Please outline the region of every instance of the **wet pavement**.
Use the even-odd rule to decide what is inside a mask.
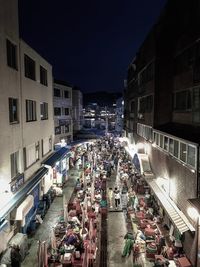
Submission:
[[[107,258],[108,267],[130,267],[134,266],[133,263],[133,256],[132,251],[129,256],[123,257],[122,256],[125,240],[124,242],[124,237],[127,232],[129,228],[127,223],[126,220],[124,212],[123,212],[121,207],[117,210],[115,210],[114,205],[114,201],[113,199],[112,209],[109,208],[108,217],[108,260]],[[121,189],[121,184],[118,176],[115,171],[112,175],[108,181],[107,186],[107,188],[112,187],[114,190],[115,186],[117,186]],[[140,253],[140,256],[138,260],[138,263],[140,263],[142,267],[152,267],[155,265],[154,264],[146,259],[145,254],[146,253]]]
[[[109,209],[107,221],[107,231],[108,235],[107,238],[108,242],[107,253],[107,266],[110,267],[133,267],[133,255],[122,257],[122,253],[124,245],[124,236],[127,232],[127,225],[123,211],[122,211],[121,207],[117,210],[113,209]],[[38,228],[34,236],[28,239],[30,246],[29,253],[26,257],[24,261],[22,262],[21,267],[38,266],[37,260],[37,256],[38,240],[45,241],[49,242],[53,232],[53,228],[58,220],[61,215],[62,217],[63,203],[63,197],[56,197],[50,207],[46,215],[42,224]],[[78,177],[80,177],[80,171],[75,170],[71,170],[70,173],[69,178],[63,191],[65,196],[65,202],[67,203],[71,197],[74,189],[75,183]],[[120,187],[120,183],[115,171],[112,175],[109,180],[108,178],[107,188],[112,187],[113,189],[117,183]],[[145,253],[141,253],[141,259],[143,267],[151,267],[154,265],[150,262],[145,259]],[[114,208],[114,202],[113,205]]]
[[[63,203],[63,196],[59,196],[54,199],[54,200],[46,214],[42,224],[40,225],[36,231],[35,235],[31,238],[27,239],[30,245],[29,253],[21,264],[21,267],[38,266],[37,255],[38,244],[38,240],[45,241],[49,242],[53,232],[53,228],[58,220],[61,215],[62,217]],[[63,190],[63,195],[65,195],[65,201],[66,203],[70,199],[74,189],[76,180],[80,175],[80,171],[74,170],[70,170],[69,174],[69,178]]]
[[[108,216],[108,249],[107,247],[108,253],[108,260],[107,258],[108,267],[122,267],[120,266],[128,267],[132,267],[133,265],[132,254],[128,257],[122,257],[122,255],[124,244],[124,237],[127,232],[125,217],[121,207],[116,210],[115,211],[114,204],[114,199],[113,201],[113,209],[109,209]],[[116,185],[120,186],[120,184],[117,177],[116,176],[116,172],[114,172],[108,181],[107,188],[111,187],[113,188],[113,190]]]

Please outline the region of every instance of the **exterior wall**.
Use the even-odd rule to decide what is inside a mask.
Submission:
[[[9,97],[16,98],[18,99],[18,104],[20,107],[20,84],[19,61],[19,44],[17,3],[17,1],[5,1],[1,0],[0,3],[1,7],[0,12],[0,73],[1,77],[0,82],[1,93],[0,104],[0,127],[1,131],[0,146],[1,150],[0,157],[0,171],[1,191],[10,190],[11,173],[10,160],[10,154],[20,150],[22,146],[21,133],[21,119],[20,121],[21,113],[19,108],[19,123],[14,124],[10,124],[9,119],[9,103],[8,101]],[[12,68],[7,65],[6,39],[10,40],[10,41],[17,46],[17,58],[18,68],[17,70]]]
[[[0,77],[1,75],[0,84],[1,97],[0,100],[0,127],[1,131],[0,144],[0,182],[1,186],[0,191],[0,211],[13,198],[16,191],[29,179],[32,174],[40,168],[41,162],[49,153],[42,157],[41,140],[51,136],[53,142],[53,112],[52,108],[53,104],[52,95],[52,67],[32,49],[22,41],[19,40],[18,11],[18,1],[5,0],[0,0]],[[8,242],[14,234],[14,229],[16,226],[11,225],[11,218],[13,221],[15,215],[16,207],[13,207],[13,211],[4,218],[0,218],[1,228],[5,218],[8,222],[4,228],[0,230],[0,253],[6,249]],[[24,162],[24,149],[39,140],[40,147],[39,156],[39,160],[27,169],[25,169]],[[36,61],[36,81],[32,81],[24,76],[24,52]],[[26,107],[25,100],[27,99],[36,100],[37,104],[37,121],[31,122],[26,122]],[[19,151],[19,165],[16,174],[11,174],[11,154]],[[48,71],[48,86],[40,85],[40,64]],[[40,120],[40,102],[48,102],[48,120]],[[8,65],[7,52],[9,43],[16,51],[16,65],[10,52],[10,62]],[[9,98],[13,99],[17,99],[17,116],[12,120],[10,114],[15,113],[15,105],[11,106],[9,103]],[[26,196],[18,201],[23,201]],[[20,172],[20,184],[18,175]],[[33,188],[32,193],[36,193]],[[7,40],[9,41],[7,45]]]
[[[72,116],[72,87],[67,86],[62,84],[60,84],[57,82],[58,83],[54,83],[54,88],[60,89],[61,93],[61,97],[55,97],[54,95],[53,102],[53,107],[60,107],[61,109],[61,116],[55,116],[55,113],[54,116],[54,129],[62,124],[61,121],[63,122],[63,126],[61,126],[61,134],[56,134],[56,131],[55,134],[55,139],[54,143],[57,143],[61,141],[61,139],[65,139],[67,142],[67,143],[73,140],[73,135]],[[69,108],[69,115],[65,115],[64,112],[64,108]],[[69,95],[69,98],[64,98],[64,91],[68,91]],[[65,132],[64,125],[64,124],[69,126],[69,132]]]
[[[192,171],[171,156],[157,148],[150,146],[149,154],[148,152],[151,167],[155,177],[159,177],[167,179],[169,182],[169,195],[171,199],[175,202],[178,207],[188,218],[196,229],[196,222],[191,220],[188,215],[187,211],[190,206],[187,200],[191,199],[196,197],[196,193],[197,183],[196,173],[190,172]],[[189,232],[184,233],[184,238],[183,247],[186,253],[186,254],[195,267],[196,248],[197,236],[197,231],[193,234]]]
[[[9,119],[9,103],[8,101],[9,97],[18,99],[18,105],[19,107],[21,102],[20,99],[20,87],[19,44],[18,19],[18,1],[7,0],[9,1],[0,0],[0,71],[0,90],[1,94],[0,101],[0,127],[1,131],[0,140],[0,151],[1,149],[0,158],[0,208],[2,208],[6,202],[14,194],[10,193],[11,188],[10,184],[11,180],[10,154],[20,150],[21,154],[22,142],[21,135],[22,131],[21,122],[21,113],[20,108],[18,115],[19,123],[14,124],[10,124]],[[12,42],[16,46],[17,58],[17,69],[13,69],[7,65],[7,56],[6,39]],[[6,219],[8,220],[8,226],[0,232],[0,253],[6,249],[7,243],[13,235],[14,233],[9,221],[9,214]]]
[[[73,89],[72,91],[72,95],[73,111],[73,132],[75,133],[80,130],[81,130],[83,121],[83,96],[81,91]]]
[[[154,35],[148,35],[129,67],[128,71],[127,86],[125,93],[125,129],[127,134],[133,131],[134,135],[134,139],[136,143],[141,142],[148,145],[148,153],[152,170],[156,178],[166,178],[169,182],[170,197],[177,205],[184,214],[195,227],[197,222],[189,217],[188,210],[190,206],[188,199],[199,197],[198,191],[199,175],[199,170],[190,168],[168,153],[161,149],[156,147],[137,134],[137,122],[146,125],[150,125],[155,129],[161,129],[165,124],[166,134],[173,134],[175,138],[187,138],[188,144],[195,142],[198,146],[200,141],[199,136],[200,131],[199,127],[200,123],[200,118],[198,114],[200,107],[198,100],[198,92],[196,92],[196,102],[193,102],[194,97],[193,88],[199,88],[200,84],[200,76],[195,81],[194,76],[195,72],[199,73],[200,66],[199,62],[200,56],[198,52],[199,50],[200,25],[199,16],[200,4],[198,0],[191,1],[183,0],[180,6],[180,1],[176,0],[169,0],[159,19],[153,27],[151,31]],[[189,231],[185,233],[184,249],[193,266],[197,266],[195,261],[197,257],[197,252],[196,248],[198,231],[193,234]],[[191,107],[186,110],[175,110],[174,96],[176,92],[185,90],[189,89],[191,93]],[[145,96],[148,93],[152,93],[154,97],[153,106],[153,113],[144,114],[143,117],[138,116],[138,99]],[[139,87],[139,76],[141,71],[148,63],[151,59],[155,61],[154,79],[143,87]],[[185,52],[183,51],[188,51],[180,62],[181,71],[177,73],[177,58]],[[135,100],[135,105],[134,110],[130,113],[130,103]],[[184,126],[185,130],[192,129],[189,134],[184,134]],[[196,121],[194,121],[194,110],[196,113]]]
[[[152,147],[151,153],[149,153],[152,170],[154,174],[158,177],[169,179],[169,185],[170,197],[184,213],[187,213],[187,199],[195,198],[196,196],[197,181],[196,177],[196,173],[191,172],[191,170],[175,159],[171,156],[157,148]]]
[[[22,103],[22,108],[23,136],[23,148],[26,148],[30,145],[35,143],[39,141],[39,160],[37,161],[31,166],[25,170],[25,181],[41,166],[41,162],[48,156],[52,149],[52,144],[51,146],[51,150],[44,155],[42,155],[42,149],[43,140],[51,138],[53,144],[54,135],[53,128],[53,110],[52,87],[52,66],[23,41],[21,39],[20,46],[21,72]],[[25,77],[24,54],[28,55],[32,59],[35,61],[36,69],[36,80],[32,80]],[[32,100],[36,101],[36,112],[37,120],[29,122],[26,121],[26,100]],[[41,120],[40,113],[40,102],[44,102],[48,103],[48,120]],[[40,83],[40,65],[47,70],[47,82],[48,86],[45,86]]]

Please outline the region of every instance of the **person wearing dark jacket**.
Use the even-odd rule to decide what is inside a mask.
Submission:
[[[21,260],[22,260],[21,258],[20,249],[18,245],[13,245],[11,249],[11,267],[20,267],[21,265]]]

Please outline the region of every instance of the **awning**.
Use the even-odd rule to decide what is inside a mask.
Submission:
[[[149,158],[147,154],[137,153],[135,153],[133,159],[133,163],[138,171],[142,176],[143,174],[145,178],[151,178],[151,180],[154,176],[154,174],[152,172],[149,161]]]
[[[169,217],[174,225],[179,231],[181,234],[189,230],[191,231],[195,231],[195,229],[191,224],[186,217],[179,209],[176,205],[166,194],[158,185],[155,180],[151,180],[153,181],[149,181],[149,184],[152,189],[154,193],[157,197],[164,209],[167,213]]]
[[[24,226],[25,222],[25,217],[31,209],[33,207],[34,203],[34,199],[33,195],[29,195],[22,203],[17,209],[16,214],[15,220],[23,221],[22,222],[22,226]]]
[[[23,200],[24,196],[25,196],[39,183],[42,178],[48,171],[48,169],[44,167],[41,167],[36,173],[32,175],[32,176],[27,182],[21,189],[21,190],[16,193],[9,201],[8,203],[1,208],[0,209],[0,222],[5,219],[6,216]]]
[[[45,165],[47,165],[53,167],[56,163],[56,162],[60,160],[65,156],[66,156],[69,151],[70,153],[70,150],[68,148],[64,147],[62,147],[62,148],[55,152],[42,163]]]

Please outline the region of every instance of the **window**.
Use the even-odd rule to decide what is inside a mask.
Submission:
[[[65,90],[64,91],[64,98],[69,98],[69,92]]]
[[[175,75],[179,75],[184,72],[188,71],[190,66],[192,65],[194,61],[195,52],[195,48],[196,47],[192,46],[186,49],[180,54],[175,58],[174,65],[174,71]]]
[[[55,126],[55,135],[61,134],[61,126],[57,126],[56,128]]]
[[[69,115],[70,113],[69,112],[69,108],[64,108],[64,113],[65,115]]]
[[[43,156],[47,154],[51,149],[50,148],[50,139],[51,138],[47,137],[43,139],[42,140],[42,154]]]
[[[35,65],[35,61],[28,56],[26,55],[24,55],[24,59],[25,73],[25,77],[29,78],[33,80],[37,79],[36,78]]]
[[[154,133],[154,141],[156,145],[159,145],[159,134],[158,133]]]
[[[48,118],[48,103],[42,102],[40,104],[40,109],[41,115],[40,113],[41,120],[47,120]]]
[[[13,98],[9,98],[9,119],[10,123],[17,123],[19,122],[18,115],[18,99]]]
[[[28,100],[26,100],[26,121],[28,122],[32,121],[36,121],[37,120],[36,115],[36,101]]]
[[[7,39],[6,41],[7,55],[7,65],[12,68],[17,70],[17,46],[12,43]]]
[[[192,166],[195,167],[196,157],[196,150],[194,146],[188,145],[187,156],[187,163]]]
[[[186,90],[186,91],[177,92],[175,93],[174,102],[174,110],[179,111],[186,111],[191,109],[191,92],[190,90]]]
[[[160,134],[160,147],[163,148],[163,142],[164,136]]]
[[[25,152],[26,162],[25,161],[26,168],[27,168],[34,164],[39,158],[39,142],[35,142],[37,143],[34,143],[30,145],[25,148]]]
[[[17,177],[16,176],[18,173],[19,175],[19,151],[18,151],[14,153],[13,152],[10,156],[11,168],[11,178]]]
[[[69,131],[69,125],[65,125],[64,128],[64,133],[68,133]]]
[[[61,93],[60,89],[54,88],[54,96],[57,97],[61,97]]]
[[[61,108],[59,107],[54,107],[54,116],[61,116]]]
[[[164,150],[168,151],[169,145],[168,141],[168,137],[164,136]]]
[[[141,86],[152,80],[154,77],[154,63],[152,62],[142,70],[139,74],[139,85]]]
[[[142,124],[138,123],[137,126],[137,134],[143,137],[143,138],[152,142],[152,135],[153,137],[152,127]]]
[[[183,160],[181,161],[186,162],[186,158],[187,154],[186,144],[184,143],[180,143],[180,160]]]
[[[174,155],[177,159],[179,156],[179,142],[176,140],[174,140]]]
[[[47,70],[41,66],[40,67],[40,83],[46,86],[48,85],[47,80]]]
[[[174,149],[174,140],[170,138],[169,139],[169,153],[173,155]]]
[[[139,113],[148,113],[152,112],[153,102],[153,97],[154,96],[151,95],[147,96],[139,98],[139,104],[138,102],[139,108]]]

